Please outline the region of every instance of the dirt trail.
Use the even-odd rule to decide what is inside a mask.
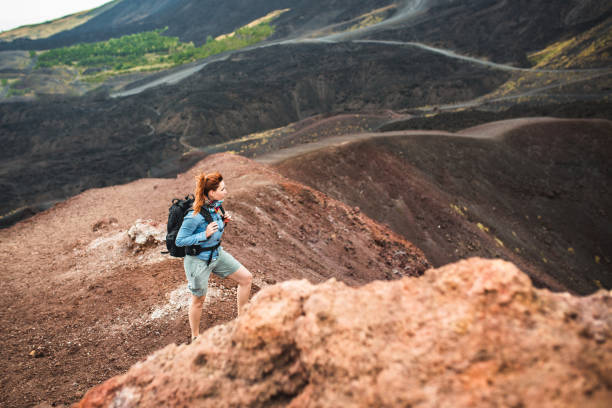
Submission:
[[[341,146],[350,143],[360,141],[370,140],[382,137],[392,137],[396,136],[400,137],[409,136],[457,136],[453,133],[440,131],[415,130],[417,131],[406,131],[379,133],[364,133],[350,134],[328,138],[314,142],[302,144],[278,150],[255,158],[256,162],[267,164],[276,164],[288,159],[319,150],[334,146]],[[464,137],[471,137],[469,134]]]
[[[465,129],[455,133],[451,132],[431,130],[415,130],[380,132],[368,132],[344,135],[327,138],[313,142],[305,143],[285,148],[256,157],[255,161],[265,164],[277,164],[283,161],[309,153],[331,147],[344,145],[351,143],[390,137],[420,137],[424,136],[431,137],[450,137],[496,140],[501,140],[505,134],[519,130],[524,127],[537,124],[569,123],[576,122],[576,119],[566,119],[543,117],[531,117],[505,120],[493,122]],[[593,120],[584,120],[585,123]]]
[[[479,137],[493,139],[501,139],[505,135],[509,133],[519,131],[523,128],[534,125],[549,124],[558,124],[563,125],[577,122],[577,119],[565,119],[545,117],[534,117],[530,118],[518,118],[492,122],[468,128],[457,132],[456,135],[461,136]],[[584,123],[592,123],[594,120],[584,120]]]
[[[522,118],[490,123],[476,127],[471,128],[455,133],[442,131],[416,130],[397,131],[387,132],[368,132],[353,134],[347,134],[323,139],[318,141],[296,145],[291,147],[278,150],[255,158],[256,162],[267,164],[276,164],[288,159],[319,150],[334,146],[341,146],[349,143],[385,137],[430,136],[430,137],[443,136],[462,137],[484,139],[498,139],[505,133],[526,125],[537,123],[546,123],[560,120],[553,118]]]

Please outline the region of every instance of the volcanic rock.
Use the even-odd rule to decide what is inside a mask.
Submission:
[[[153,246],[157,245],[158,243],[165,242],[165,231],[164,227],[158,223],[151,220],[147,220],[137,219],[127,232],[131,241],[136,247]]]
[[[612,399],[612,294],[604,290],[585,298],[535,289],[527,276],[509,262],[473,258],[437,269],[429,269],[422,278],[406,278],[391,282],[378,281],[354,289],[332,279],[316,286],[306,281],[289,281],[264,289],[253,299],[246,312],[235,321],[208,330],[192,345],[170,345],[133,366],[126,374],[112,378],[88,392],[78,407],[188,406],[374,406],[466,407],[479,406],[603,406]]]

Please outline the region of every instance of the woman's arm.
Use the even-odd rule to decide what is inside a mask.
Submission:
[[[176,246],[181,247],[194,245],[199,244],[207,240],[206,235],[206,231],[195,234],[194,233],[199,224],[199,222],[195,216],[186,216],[184,219],[175,241]]]

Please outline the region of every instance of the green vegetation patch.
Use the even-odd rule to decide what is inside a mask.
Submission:
[[[168,68],[201,59],[227,51],[239,49],[255,44],[264,40],[274,33],[274,28],[268,20],[251,27],[247,26],[238,29],[230,36],[226,36],[215,39],[209,37],[204,45],[197,47],[191,42],[187,43],[181,42],[178,37],[172,37],[161,35],[167,30],[157,30],[124,36],[97,43],[86,43],[50,50],[38,55],[36,68],[48,68],[62,66],[80,67],[86,76],[85,80],[89,82],[97,82],[106,77],[135,70],[140,71],[147,71]]]
[[[255,44],[264,40],[271,36],[274,32],[274,27],[267,22],[265,22],[252,27],[245,26],[235,31],[232,36],[227,36],[223,38],[213,39],[209,36],[206,43],[200,47],[196,47],[191,43],[167,57],[174,65],[178,65],[204,58],[227,51],[239,49]]]
[[[163,29],[125,36],[118,38],[114,38],[104,42],[78,44],[73,46],[50,50],[39,55],[36,68],[63,66],[74,66],[88,68],[102,68],[119,70],[147,64],[146,54],[164,55],[175,51],[179,44],[178,38],[161,36]]]

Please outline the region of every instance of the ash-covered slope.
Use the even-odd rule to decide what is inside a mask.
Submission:
[[[612,17],[612,6],[605,0],[572,1],[556,0],[546,2],[493,0],[474,0],[457,2],[453,0],[371,0],[366,2],[351,0],[324,1],[272,0],[229,0],[221,2],[210,0],[122,0],[108,6],[105,11],[75,28],[61,32],[45,39],[34,40],[18,39],[11,42],[0,42],[0,50],[31,49],[50,49],[82,42],[102,41],[113,37],[167,27],[167,33],[198,45],[206,41],[207,36],[215,37],[232,31],[275,10],[291,9],[276,21],[277,30],[276,39],[311,33],[342,31],[359,26],[368,13],[389,6],[393,7],[383,17],[393,16],[390,24],[383,22],[374,27],[368,27],[365,34],[357,32],[348,36],[400,41],[418,41],[488,58],[495,61],[517,63],[527,66],[526,52],[539,50],[554,42],[572,37]]]
[[[419,246],[437,267],[469,256],[501,257],[518,264],[538,285],[557,290],[567,290],[582,294],[591,293],[601,287],[612,288],[612,281],[609,273],[612,262],[612,226],[610,217],[612,176],[608,163],[612,153],[612,122],[604,120],[563,120],[551,118],[532,118],[496,122],[462,131],[458,134],[431,131],[395,132],[392,137],[373,133],[367,140],[350,143],[350,136],[346,136],[330,147],[295,156],[289,151],[285,154],[288,158],[277,166],[282,173],[361,209],[372,218],[386,224]]]
[[[149,176],[173,176],[203,156],[201,149],[255,132],[276,128],[320,113],[395,110],[405,111],[418,107],[460,103],[490,94],[510,78],[510,74],[479,64],[402,45],[402,40],[439,44],[438,38],[455,38],[456,34],[443,23],[450,12],[452,21],[464,21],[466,32],[481,25],[502,27],[503,40],[497,40],[497,32],[476,31],[469,43],[479,46],[478,56],[494,56],[494,52],[511,50],[516,40],[500,21],[513,21],[510,17],[517,9],[521,19],[533,18],[545,32],[547,24],[576,28],[596,23],[609,14],[607,3],[587,2],[594,7],[586,8],[571,2],[553,2],[549,5],[559,13],[550,13],[547,7],[519,2],[475,1],[460,5],[456,2],[426,1],[399,2],[381,14],[386,18],[373,25],[368,13],[394,4],[388,1],[357,2],[353,0],[322,2],[239,1],[217,2],[122,0],[70,33],[59,33],[74,41],[102,35],[99,39],[149,28],[169,26],[168,33],[195,40],[201,35],[224,33],[263,15],[273,8],[292,8],[278,18],[276,40],[299,35],[324,37],[317,43],[284,43],[232,54],[227,60],[213,63],[175,85],[161,86],[130,97],[110,100],[104,85],[97,93],[81,98],[38,95],[32,103],[0,103],[0,144],[6,147],[0,157],[3,170],[0,174],[0,222],[3,226],[89,188],[110,185]],[[595,95],[607,95],[606,81],[595,79],[579,84],[599,90]],[[401,44],[359,43],[350,40],[365,38],[393,40]],[[524,51],[534,46],[528,34],[520,34],[519,48]],[[588,91],[572,88],[569,100],[580,100]],[[441,45],[472,53],[462,45],[441,41]],[[349,35],[331,40],[325,36],[339,31]],[[25,78],[19,86],[24,89],[38,81]],[[446,29],[443,34],[428,34],[428,30]],[[195,152],[192,157],[182,156],[187,151]],[[552,20],[540,21],[542,13]],[[8,84],[1,92],[10,92]],[[463,31],[462,24],[453,29]]]
[[[301,184],[283,177],[272,169],[237,155],[221,154],[206,158],[188,172],[172,179],[144,179],[123,185],[89,190],[27,220],[0,231],[0,323],[3,331],[0,341],[0,366],[6,374],[0,388],[0,406],[30,407],[44,401],[54,405],[71,403],[81,398],[87,389],[110,377],[124,372],[134,363],[168,344],[186,342],[189,336],[187,309],[189,300],[182,260],[160,254],[166,244],[155,240],[155,235],[165,236],[168,208],[172,199],[194,191],[196,173],[218,170],[223,174],[229,194],[224,205],[233,218],[224,235],[223,246],[253,273],[254,293],[266,286],[289,279],[305,279],[319,283],[332,277],[355,287],[374,280],[387,280],[422,274],[429,264],[420,250],[386,227],[378,224],[355,209]],[[205,328],[234,319],[237,290],[232,282],[212,277],[201,327]],[[137,245],[126,233],[140,219],[150,219],[149,226],[155,231],[148,246]]]
[[[172,406],[229,407],[307,407],[330,406],[355,407],[515,407],[535,408],[545,406],[582,407],[605,407],[612,398],[612,295],[606,291],[584,298],[534,289],[526,275],[509,263],[474,258],[427,272],[424,277],[390,282],[375,282],[354,290],[332,280],[316,286],[303,281],[290,281],[263,290],[255,298],[246,313],[233,322],[208,330],[192,345],[168,346],[132,367],[126,374],[112,378],[88,392],[77,408],[127,406],[167,407]]]
[[[523,66],[531,66],[526,57],[527,53],[539,50],[554,42],[569,39],[607,20],[612,24],[612,3],[605,0],[564,0],[540,1],[472,0],[466,1],[444,0],[424,0],[413,2],[419,4],[420,12],[410,16],[403,25],[381,30],[373,34],[372,38],[387,40],[391,38],[409,41],[416,41],[451,49],[467,54],[485,57],[497,62],[519,64]]]
[[[128,98],[59,98],[31,103],[0,104],[0,144],[6,147],[0,155],[4,172],[0,174],[0,216],[22,207],[35,208],[76,194],[87,188],[123,183],[138,178],[172,176],[193,162],[182,163],[182,154],[193,146],[200,148],[238,138],[250,133],[283,126],[318,113],[334,111],[386,108],[399,109],[406,106],[460,99],[470,99],[493,89],[508,77],[481,67],[420,51],[398,52],[394,46],[359,44],[303,44],[270,47],[236,55],[227,61],[215,63],[174,86],[156,88]]]
[[[216,37],[220,35],[229,33],[275,10],[290,9],[284,16],[275,21],[278,32],[276,37],[285,37],[341,22],[350,20],[365,13],[395,3],[391,0],[371,0],[366,2],[353,0],[323,1],[275,0],[228,0],[222,1],[204,0],[123,0],[118,2],[108,10],[77,27],[40,40],[17,39],[11,42],[0,42],[0,50],[17,49],[45,49],[62,47],[82,42],[104,41],[114,37],[168,27],[167,35],[177,36],[184,42],[192,41],[197,45],[203,44],[208,36]]]

